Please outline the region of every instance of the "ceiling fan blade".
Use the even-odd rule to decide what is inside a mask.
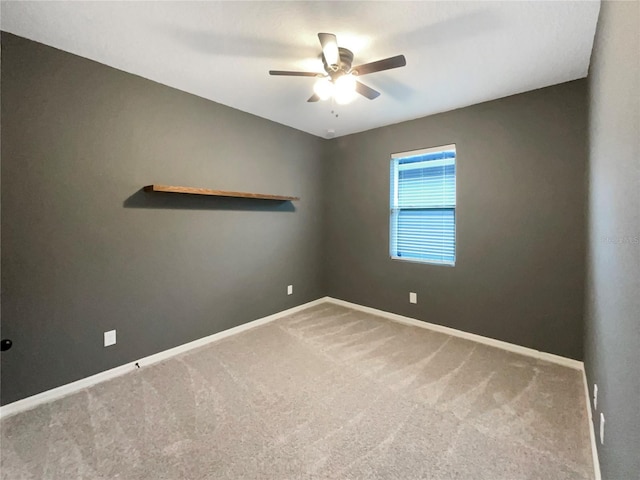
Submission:
[[[320,99],[320,97],[316,94],[315,93],[306,101],[309,102],[318,102]]]
[[[318,33],[318,37],[320,41],[322,48],[324,58],[326,62],[329,66],[336,66],[340,64],[340,59],[336,36],[334,34],[326,33]]]
[[[270,75],[279,76],[293,76],[314,77],[321,76],[323,75],[318,73],[312,72],[306,72],[290,71],[270,70],[269,73]]]
[[[406,60],[404,55],[396,55],[398,56],[391,57],[381,60],[357,66],[352,69],[352,70],[357,72],[358,75],[364,75],[376,72],[406,66]]]
[[[356,82],[356,92],[371,100],[372,100],[380,96],[380,92],[379,92],[364,84],[360,82]]]

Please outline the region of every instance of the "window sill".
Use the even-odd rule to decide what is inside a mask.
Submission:
[[[455,261],[453,262],[428,260],[416,259],[404,257],[390,256],[391,260],[398,260],[403,262],[430,265],[438,266],[455,267]]]

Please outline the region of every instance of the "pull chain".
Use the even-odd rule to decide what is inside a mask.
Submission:
[[[331,100],[331,114],[336,116],[334,117],[338,118],[339,116],[339,114],[335,112],[336,108],[335,104],[335,100],[332,95]]]

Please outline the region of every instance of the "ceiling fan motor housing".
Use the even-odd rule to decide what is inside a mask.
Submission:
[[[325,71],[329,74],[333,81],[334,80],[343,75],[348,73],[351,69],[354,55],[351,51],[345,48],[339,47],[338,50],[339,50],[340,64],[336,67],[327,64],[324,55],[320,54],[324,67]]]

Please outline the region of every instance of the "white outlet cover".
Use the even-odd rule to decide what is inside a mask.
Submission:
[[[600,427],[599,431],[600,435],[600,440],[601,444],[604,444],[604,435],[605,419],[603,414],[601,411],[600,416]]]
[[[112,330],[110,331],[104,332],[104,346],[107,347],[116,344],[116,330]]]
[[[417,304],[417,293],[413,292],[410,292],[409,295],[409,302],[412,304]]]
[[[594,409],[597,410],[598,391],[598,387],[597,384],[594,384],[593,395],[593,399]]]
[[[293,285],[288,285],[287,290],[287,294],[290,295],[293,293]]]

